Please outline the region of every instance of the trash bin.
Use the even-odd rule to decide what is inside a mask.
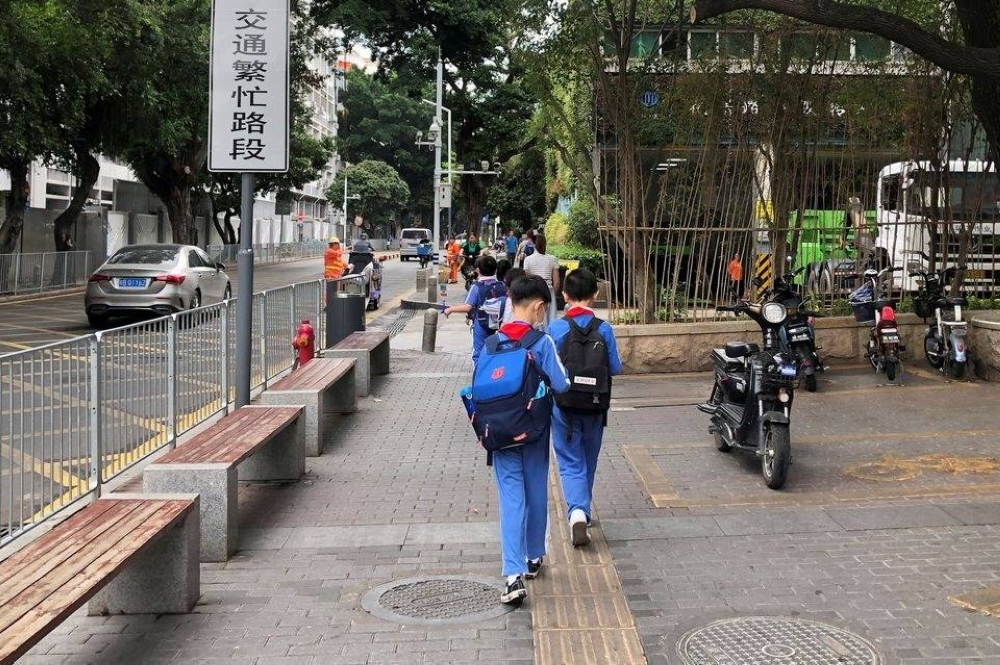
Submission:
[[[330,348],[347,337],[352,333],[365,330],[365,322],[366,296],[362,293],[340,292],[340,283],[335,281],[327,281],[326,286],[327,291],[326,324],[326,341],[325,348]]]

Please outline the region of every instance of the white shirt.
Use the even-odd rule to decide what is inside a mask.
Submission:
[[[536,252],[525,258],[523,267],[527,274],[529,275],[542,277],[551,288],[553,288],[553,271],[557,269],[560,261],[555,256],[539,253],[536,248]]]

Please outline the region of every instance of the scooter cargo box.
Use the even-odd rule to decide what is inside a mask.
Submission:
[[[724,349],[716,348],[712,354],[714,366],[718,369],[724,371],[738,371],[745,368],[742,359],[732,358],[727,355]]]

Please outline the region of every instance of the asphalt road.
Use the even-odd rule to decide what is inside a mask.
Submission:
[[[88,334],[94,331],[88,324],[83,307],[83,290],[76,290],[66,293],[49,295],[13,302],[0,302],[0,355],[15,352]],[[257,267],[255,270],[255,291],[278,288],[290,284],[319,278],[322,274],[322,260],[318,258]],[[389,304],[395,299],[409,294],[414,287],[416,263],[390,260],[383,264],[383,302]],[[237,282],[236,270],[230,270],[229,275],[235,292]],[[122,326],[129,321],[121,320]]]

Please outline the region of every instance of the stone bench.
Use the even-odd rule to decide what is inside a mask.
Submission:
[[[81,510],[0,564],[0,665],[13,663],[89,599],[88,612],[93,615],[114,614],[162,614],[191,612],[200,594],[200,572],[198,560],[198,496],[189,495],[159,495],[113,494]]]
[[[358,394],[363,397],[368,396],[371,390],[372,377],[376,375],[384,375],[390,373],[390,335],[388,331],[367,331],[352,333],[333,347],[323,351],[325,357],[332,358],[353,358],[356,362],[356,377]]]
[[[208,562],[225,561],[236,549],[238,541],[238,517],[237,480],[298,480],[305,473],[305,427],[302,406],[278,407],[246,406],[218,421],[186,443],[150,464],[143,473],[143,486],[145,492],[181,491],[197,493],[200,497],[200,560]]]
[[[355,382],[356,365],[354,360],[320,358],[311,361],[267,389],[261,396],[261,403],[265,405],[300,405],[305,407],[306,445],[306,455],[313,457],[321,455],[325,441],[324,436],[327,422],[333,415],[357,412],[357,392]]]

